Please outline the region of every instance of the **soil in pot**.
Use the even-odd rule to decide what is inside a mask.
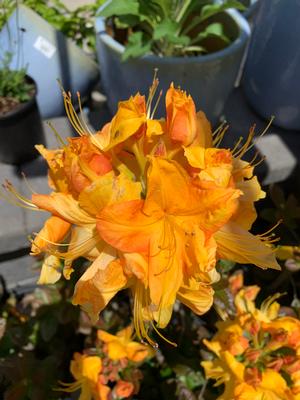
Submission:
[[[0,118],[5,115],[12,112],[17,112],[17,110],[22,108],[23,104],[27,102],[22,102],[16,98],[14,97],[4,97],[0,96]],[[35,96],[35,90],[34,86],[30,86],[28,93],[29,100]]]
[[[34,147],[37,144],[44,144],[45,142],[41,118],[39,112],[36,100],[36,96],[37,92],[35,83],[30,77],[26,76],[28,91],[25,97],[26,101],[22,102],[14,97],[0,97],[0,162],[17,165],[33,159],[37,157],[38,153]]]

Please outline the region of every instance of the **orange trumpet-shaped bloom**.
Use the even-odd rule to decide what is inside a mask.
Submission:
[[[105,207],[99,214],[97,218],[97,228],[102,239],[123,253],[140,253],[148,262],[141,263],[137,277],[142,281],[145,290],[149,291],[149,299],[152,309],[157,311],[156,319],[159,326],[165,326],[171,316],[169,311],[167,319],[161,311],[171,309],[180,287],[192,277],[201,277],[215,266],[215,243],[212,237],[213,233],[229,220],[235,208],[236,199],[239,195],[239,191],[230,188],[218,190],[212,194],[200,190],[192,184],[192,180],[180,165],[173,161],[156,158],[152,158],[147,179],[148,186],[145,200],[137,200],[119,203]],[[199,313],[207,311],[205,306]]]
[[[107,331],[99,330],[97,334],[99,339],[106,344],[108,357],[113,360],[119,360],[125,358],[136,363],[141,362],[150,357],[154,355],[152,348],[143,344],[136,342],[132,340],[133,330],[131,326],[128,327],[120,331],[115,335],[109,334]]]
[[[15,202],[29,209],[46,211],[52,214],[32,243],[32,254],[44,252],[45,258],[39,283],[56,283],[62,274],[68,280],[73,270],[72,263],[77,257],[84,257],[92,263],[76,283],[73,303],[82,306],[96,322],[99,313],[120,289],[129,288],[134,295],[134,323],[138,336],[152,342],[148,334],[149,328],[165,327],[170,320],[175,299],[179,300],[196,313],[203,314],[212,306],[214,292],[212,286],[220,277],[215,265],[220,258],[242,263],[252,263],[262,268],[279,268],[275,258],[270,234],[254,235],[248,232],[256,218],[254,203],[265,195],[253,173],[253,164],[241,160],[251,142],[252,132],[244,144],[239,144],[232,150],[219,148],[225,130],[220,128],[213,135],[210,124],[202,111],[197,113],[192,97],[171,85],[166,94],[166,120],[155,120],[151,105],[159,82],[155,79],[147,101],[139,94],[119,103],[118,111],[111,121],[95,134],[76,114],[69,95],[63,92],[68,118],[80,137],[71,138],[58,149],[47,150],[41,144],[37,148],[49,165],[49,185],[53,191],[49,194],[32,194],[31,199],[26,199],[10,184],[5,185],[9,194],[16,196]]]
[[[273,400],[300,400],[300,376],[299,372],[300,362],[300,321],[292,317],[278,316],[279,304],[273,301],[277,295],[265,300],[258,310],[253,302],[260,288],[252,286],[242,288],[238,291],[235,297],[235,303],[237,311],[237,315],[235,319],[217,323],[218,331],[211,341],[206,340],[205,345],[215,354],[215,359],[211,361],[205,361],[201,363],[205,370],[206,377],[216,380],[216,386],[225,383],[224,393],[217,400],[225,400],[229,399],[238,400],[266,399]]]
[[[141,129],[146,128],[147,117],[146,116],[146,106],[145,97],[137,94],[128,100],[120,102],[117,113],[109,124],[105,125],[102,131],[98,132],[95,136],[95,142],[98,143],[101,148],[106,151],[125,141],[133,135],[139,133]]]
[[[102,364],[101,359],[97,356],[93,356],[83,355],[79,353],[75,353],[74,358],[71,362],[70,369],[72,374],[75,379],[74,383],[67,384],[63,383],[64,387],[62,390],[68,392],[74,392],[81,389],[79,400],[92,400],[97,399],[102,400],[106,400],[106,396],[99,399],[97,393],[99,390],[98,385],[99,375],[102,369]]]

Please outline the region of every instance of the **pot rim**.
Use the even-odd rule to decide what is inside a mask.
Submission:
[[[239,30],[239,35],[230,45],[223,49],[209,54],[194,56],[184,57],[166,56],[162,57],[152,54],[148,54],[138,58],[150,62],[158,62],[168,64],[170,63],[183,64],[212,61],[231,54],[239,50],[243,47],[250,37],[251,31],[250,25],[243,15],[234,9],[229,9],[224,11],[232,18],[232,20],[236,23]],[[101,17],[97,17],[95,23],[96,33],[107,46],[111,48],[120,55],[125,51],[125,46],[118,42],[107,33],[105,27],[105,18]],[[100,12],[104,5],[97,10]]]
[[[30,83],[34,85],[34,93],[32,97],[27,101],[23,103],[20,103],[16,109],[14,109],[3,115],[0,114],[0,120],[2,121],[7,119],[11,119],[11,118],[19,115],[26,112],[28,109],[32,107],[32,105],[36,102],[36,98],[38,93],[38,88],[36,83],[34,79],[30,76],[26,74],[25,76],[26,78],[29,82]]]

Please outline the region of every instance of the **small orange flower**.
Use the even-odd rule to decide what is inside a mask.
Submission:
[[[119,380],[116,385],[114,389],[115,392],[118,398],[123,399],[125,399],[129,397],[133,394],[134,390],[134,386],[132,382],[125,381],[123,380]]]
[[[274,301],[274,297],[263,302],[260,309],[256,308],[254,302],[256,294],[251,288],[249,292],[246,287],[236,294],[236,304],[240,304],[244,297],[246,307],[238,307],[236,319],[217,323],[218,331],[211,341],[205,341],[206,346],[215,354],[216,358],[212,361],[206,361],[202,362],[207,377],[217,380],[217,385],[225,382],[225,391],[217,400],[250,400],[254,399],[261,400],[265,399],[272,400],[299,400],[300,376],[299,372],[300,360],[300,340],[293,340],[293,337],[299,337],[300,331],[300,320],[290,317],[278,317],[278,305]],[[250,297],[246,294],[253,293]],[[241,343],[245,344],[244,348]]]
[[[104,342],[107,347],[107,351],[108,355],[111,360],[120,360],[124,358],[137,363],[143,361],[147,358],[153,356],[153,352],[150,347],[132,340],[132,336],[133,332],[131,326],[128,327],[120,331],[115,335],[110,334],[105,331],[101,330],[98,331],[98,338]]]
[[[71,362],[70,369],[72,374],[76,381],[73,383],[67,384],[63,383],[64,387],[63,391],[69,392],[73,392],[79,389],[81,390],[80,399],[78,400],[92,400],[96,398],[97,394],[97,388],[99,376],[102,368],[102,364],[101,359],[97,356],[92,356],[82,355],[79,353],[75,353],[74,358]],[[99,400],[106,400],[104,397]]]

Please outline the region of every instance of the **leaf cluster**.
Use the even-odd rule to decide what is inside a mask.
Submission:
[[[3,391],[5,400],[24,399],[22,400],[59,399],[64,397],[60,391],[55,391],[61,381],[67,382],[72,380],[69,371],[69,365],[74,352],[82,349],[84,336],[78,332],[80,313],[63,294],[64,288],[54,288],[37,289],[33,292],[19,297],[11,293],[6,301],[0,305],[0,321],[6,321],[4,329],[0,333],[0,398]]]
[[[102,7],[99,15],[107,19],[107,24],[112,26],[114,32],[125,30],[127,37],[125,41],[126,45],[123,60],[140,57],[148,53],[152,53],[161,56],[183,56],[204,54],[219,50],[229,45],[235,38],[226,29],[223,21],[220,17],[221,13],[230,8],[244,9],[243,5],[237,0],[224,0],[217,2],[210,0],[111,0]]]
[[[37,13],[53,26],[60,31],[66,36],[72,39],[78,46],[83,47],[89,52],[95,52],[95,41],[94,18],[98,9],[105,0],[97,0],[86,5],[78,7],[73,10],[69,10],[61,0],[20,0],[18,3],[23,4],[29,7]],[[14,10],[17,4],[16,0],[1,0],[2,4],[0,6],[0,31],[6,22],[8,17]]]
[[[22,68],[19,70],[14,70],[10,69],[10,65],[12,54],[7,52],[4,56],[0,70],[0,97],[11,99],[18,103],[26,102],[30,99],[32,90],[34,89],[34,86],[28,82],[26,78],[27,68]]]

